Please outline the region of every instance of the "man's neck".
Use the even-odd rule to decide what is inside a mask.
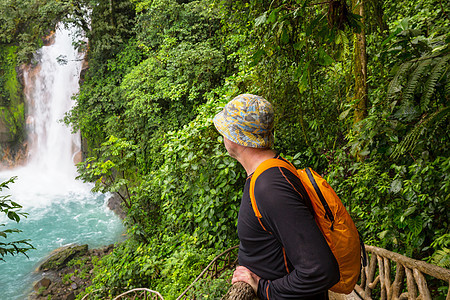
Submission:
[[[274,150],[270,149],[262,149],[250,148],[246,147],[239,155],[237,159],[241,164],[244,168],[246,170],[247,176],[251,175],[261,163],[268,159],[273,158],[276,154]]]

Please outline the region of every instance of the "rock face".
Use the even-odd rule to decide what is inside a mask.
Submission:
[[[122,200],[118,194],[117,193],[113,193],[107,203],[108,208],[112,210],[117,216],[123,220],[126,216],[126,214],[121,204],[122,204]]]
[[[82,293],[91,283],[91,279],[93,267],[93,258],[97,259],[109,253],[113,250],[113,245],[108,246],[98,249],[89,250],[87,245],[72,245],[57,249],[38,267],[37,271],[43,277],[33,285],[34,291],[29,295],[28,299],[33,300],[61,299],[66,300],[74,300],[78,294]]]
[[[5,122],[1,117],[0,120],[0,143],[4,143],[4,144],[13,142],[14,140],[14,138]]]

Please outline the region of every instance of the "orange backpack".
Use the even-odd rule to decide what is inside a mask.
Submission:
[[[298,170],[291,164],[285,161],[274,158],[265,161],[258,166],[251,179],[250,186],[250,195],[252,207],[257,218],[262,218],[257,206],[254,194],[255,183],[258,176],[271,167],[282,167],[288,169],[300,179],[311,201],[314,212],[314,217],[317,224],[327,242],[339,265],[340,281],[329,290],[338,293],[343,293],[347,294],[351,293],[359,277],[361,266],[361,247],[363,250],[363,258],[365,266],[365,250],[359,236],[359,234],[353,221],[339,198],[327,182],[321,176],[307,168]]]

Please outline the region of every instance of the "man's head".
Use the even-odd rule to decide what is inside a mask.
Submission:
[[[273,146],[274,139],[272,133],[274,118],[274,114],[272,106],[269,102],[260,96],[249,94],[241,94],[226,104],[223,110],[214,117],[214,124],[218,131],[227,139],[241,146],[253,148],[269,148]]]

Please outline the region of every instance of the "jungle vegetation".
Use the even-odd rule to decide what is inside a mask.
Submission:
[[[365,242],[441,266],[450,267],[450,234],[449,81],[449,11],[442,0],[410,0],[402,1],[362,0],[358,1],[264,0],[82,0],[33,0],[40,9],[34,10],[17,0],[0,0],[0,53],[16,65],[25,60],[39,44],[39,38],[56,23],[76,24],[90,41],[86,47],[89,66],[79,93],[73,98],[77,105],[65,116],[65,122],[81,132],[89,150],[87,159],[79,165],[80,178],[96,183],[95,190],[116,192],[122,197],[127,216],[128,239],[97,264],[95,279],[88,291],[101,289],[104,296],[112,296],[134,287],[147,287],[158,291],[168,299],[175,299],[192,281],[215,255],[238,243],[236,222],[245,175],[239,164],[226,154],[221,138],[214,128],[212,118],[229,100],[241,93],[259,94],[272,102],[276,109],[275,149],[299,167],[311,166],[329,181],[348,208]],[[217,297],[227,289],[230,270],[219,279],[200,281],[193,292],[198,297]],[[4,79],[0,91],[7,98]],[[25,12],[14,15],[19,8]],[[0,72],[7,70],[2,63]]]

